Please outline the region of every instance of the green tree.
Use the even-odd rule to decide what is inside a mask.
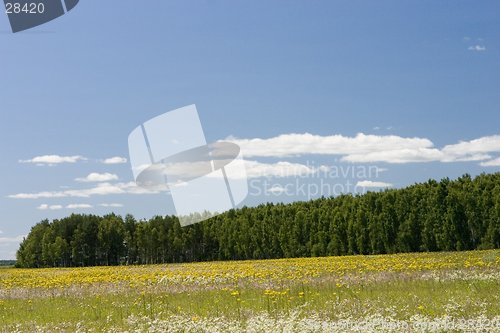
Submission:
[[[105,216],[100,222],[98,228],[98,237],[100,257],[101,263],[105,265],[118,265],[122,256],[124,255],[124,242],[125,230],[123,221],[121,217],[114,214],[110,214]]]

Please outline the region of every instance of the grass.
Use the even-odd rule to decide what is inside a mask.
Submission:
[[[270,332],[300,332],[347,331],[339,323],[362,321],[383,323],[373,331],[397,331],[406,330],[396,325],[408,325],[408,331],[481,331],[481,325],[488,325],[489,331],[500,331],[500,261],[493,250],[467,252],[407,254],[372,256],[357,256],[250,261],[136,266],[45,269],[0,269],[0,332],[7,332],[233,332]],[[421,325],[429,323],[437,326],[422,330]],[[367,331],[358,327],[348,326],[353,330]],[[453,328],[443,326],[454,322]]]

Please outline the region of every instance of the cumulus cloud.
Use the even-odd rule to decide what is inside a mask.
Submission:
[[[491,156],[487,154],[459,155],[449,154],[438,149],[404,149],[402,150],[397,150],[376,152],[365,154],[352,154],[342,157],[341,161],[349,162],[366,163],[379,162],[396,163],[425,162],[439,161],[444,162],[478,161],[491,158]]]
[[[37,207],[37,209],[44,210],[49,209],[53,209],[53,210],[57,209],[61,209],[64,208],[60,205],[53,205],[49,206],[46,204],[41,204],[41,205]],[[94,206],[87,204],[70,204],[65,207],[66,208],[72,209],[79,208],[91,208]]]
[[[65,197],[89,197],[93,195],[123,194],[125,193],[138,194],[145,194],[158,193],[158,191],[147,190],[139,187],[133,182],[112,184],[107,182],[103,183],[100,183],[95,187],[88,189],[75,190],[57,191],[46,191],[35,193],[21,193],[13,195],[9,195],[10,198],[33,199],[44,197],[44,198]]]
[[[126,158],[118,157],[111,157],[113,158],[108,158],[103,161],[103,163],[109,164],[126,163],[127,161],[127,159]]]
[[[309,154],[320,154],[343,155],[340,160],[344,162],[369,163],[376,162],[398,163],[425,162],[439,161],[444,162],[475,161],[483,161],[491,158],[488,152],[500,152],[500,135],[484,137],[466,142],[460,142],[456,144],[448,145],[441,149],[435,148],[430,140],[423,138],[407,138],[391,135],[382,136],[358,134],[354,137],[345,137],[341,135],[327,136],[307,134],[288,134],[268,139],[237,139],[232,141],[240,146],[244,157],[260,156],[265,157],[274,157],[299,156]],[[250,167],[248,172],[251,178],[252,172],[252,165],[246,164]]]
[[[500,135],[494,135],[468,141],[462,141],[456,144],[446,146],[441,150],[447,154],[458,156],[462,155],[493,152],[500,152]]]
[[[72,209],[81,208],[91,208],[94,206],[87,204],[70,204],[65,207],[66,208]]]
[[[350,154],[341,158],[341,161],[348,162],[366,163],[373,162],[405,163],[412,162],[426,162],[439,160],[443,154],[437,149],[419,148],[415,149],[407,148],[405,149],[399,149],[379,151],[364,153],[360,153]]]
[[[123,207],[123,204],[116,203],[112,203],[110,204],[98,204],[98,206],[107,207]]]
[[[340,155],[361,153],[365,154],[375,151],[380,151],[402,149],[415,149],[432,147],[433,143],[429,139],[415,138],[403,138],[398,136],[392,135],[385,136],[358,134],[354,137],[345,137],[341,135],[325,136],[314,135],[307,133],[303,134],[286,134],[276,137],[268,139],[245,139],[232,141],[240,146],[244,157],[260,156],[263,157],[283,157],[298,156],[307,154]]]
[[[286,191],[286,189],[278,185],[275,186],[267,190],[267,192],[271,192],[276,194],[280,193],[284,191]]]
[[[368,180],[363,180],[365,181],[358,181],[358,184],[357,182],[356,186],[365,187],[378,187],[376,188],[385,187],[391,187],[394,185],[390,183],[378,182],[376,182]]]
[[[77,178],[74,180],[81,182],[99,182],[104,181],[115,180],[119,178],[116,174],[106,173],[102,174],[96,173],[90,173],[87,177],[83,178]]]
[[[472,46],[467,49],[469,50],[473,50],[482,51],[487,49],[483,46],[482,47],[478,45],[474,46]]]
[[[494,166],[500,166],[500,158],[497,158],[486,162],[482,162],[478,165],[485,167]]]
[[[88,159],[78,155],[74,156],[67,156],[49,155],[45,155],[43,156],[39,156],[32,159],[24,160],[19,160],[20,163],[37,163],[37,165],[45,165],[41,163],[47,163],[50,165],[52,165],[65,162],[74,163],[78,160],[86,160]]]

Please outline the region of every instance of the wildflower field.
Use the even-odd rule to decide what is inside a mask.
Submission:
[[[493,251],[474,251],[468,252],[403,254],[368,256],[353,256],[268,260],[106,267],[33,269],[0,269],[0,332],[342,332],[346,331],[373,332],[401,331],[436,332],[465,331],[469,332],[500,331],[500,257]]]

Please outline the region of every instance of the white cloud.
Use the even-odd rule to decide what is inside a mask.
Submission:
[[[415,149],[432,147],[433,143],[429,139],[413,138],[404,138],[392,135],[385,136],[358,134],[354,137],[345,137],[341,135],[325,136],[314,135],[307,133],[303,134],[286,134],[276,137],[268,139],[244,139],[232,141],[240,146],[244,157],[259,156],[265,157],[268,156],[276,157],[297,156],[308,154],[340,155],[360,153],[366,154],[375,151],[379,151],[403,149]]]
[[[152,191],[138,187],[134,182],[111,184],[106,182],[97,184],[97,186],[89,189],[58,191],[45,191],[37,193],[21,193],[13,195],[9,195],[10,198],[33,199],[44,197],[44,198],[63,197],[89,197],[93,195],[124,194],[122,193],[143,194],[159,193],[156,191]]]
[[[106,173],[102,174],[96,173],[91,173],[85,178],[78,178],[74,179],[77,181],[84,182],[96,182],[114,180],[118,179],[118,176],[115,174]]]
[[[375,130],[379,130],[381,128],[377,127],[372,128]]]
[[[482,41],[485,39],[479,38],[477,38],[477,40]]]
[[[26,160],[19,160],[20,163],[37,163],[37,165],[44,165],[41,163],[49,163],[49,165],[52,165],[65,162],[74,163],[78,160],[86,160],[88,159],[78,155],[74,156],[66,156],[64,157],[56,155],[45,155],[43,156],[39,156],[32,159]]]
[[[500,135],[490,136],[446,146],[441,149],[433,148],[433,144],[430,140],[423,138],[405,138],[393,135],[383,136],[358,134],[354,137],[346,137],[338,135],[324,137],[305,133],[307,134],[288,134],[268,139],[240,139],[232,141],[240,146],[244,157],[260,156],[267,157],[274,157],[297,156],[309,154],[320,154],[343,155],[339,161],[346,162],[366,163],[377,162],[397,163],[426,162],[438,161],[445,162],[474,161],[483,161],[491,158],[488,152],[500,152]],[[247,171],[249,176],[265,167],[270,168],[270,166],[247,161]],[[298,163],[294,168],[303,168]]]
[[[464,156],[448,154],[438,149],[428,149],[423,148],[419,149],[412,149],[392,150],[362,154],[352,154],[342,157],[341,161],[347,162],[366,163],[378,162],[397,163],[424,162],[440,161],[443,162],[475,161],[483,160],[491,158],[491,156],[486,154],[476,154]]]
[[[91,208],[94,206],[87,204],[69,204],[71,205],[67,205],[65,208],[73,209],[80,208]]]
[[[500,158],[497,158],[486,162],[482,162],[478,165],[485,167],[492,166],[500,166]]]
[[[23,241],[23,238],[27,237],[27,235],[21,235],[14,238],[12,238],[4,237],[0,238],[0,244],[5,243],[19,243]]]
[[[116,203],[112,203],[110,204],[98,204],[98,206],[107,207],[123,207],[123,204]]]
[[[466,37],[462,38],[466,41],[471,39],[469,37]]]
[[[448,154],[438,149],[431,149],[421,148],[419,149],[411,149],[391,150],[362,154],[352,154],[342,157],[340,161],[348,162],[367,163],[376,162],[399,163],[422,162],[429,162],[436,161],[447,162],[470,161],[476,161],[491,158],[488,154],[477,154],[466,156]]]
[[[64,208],[60,205],[53,205],[49,206],[46,204],[41,204],[37,209],[45,210],[48,209],[53,209],[53,210],[57,209],[61,209]],[[66,208],[72,209],[79,208],[91,208],[94,206],[87,204],[70,204],[65,207]]]
[[[127,183],[121,183],[116,185],[119,186],[125,190],[127,192],[125,193],[138,194],[148,194],[159,193],[159,191],[155,190],[150,190],[142,188],[138,186],[137,186],[135,182],[131,182]]]
[[[4,233],[2,232],[4,231],[0,231],[0,234]]]
[[[267,190],[267,192],[278,193],[280,193],[287,190],[282,187],[278,185],[275,186]]]
[[[103,163],[109,164],[126,163],[127,161],[127,159],[126,158],[118,157],[111,157],[113,158],[108,158],[103,161]]]
[[[450,145],[445,146],[442,150],[444,152],[451,155],[460,155],[481,153],[496,152],[500,152],[500,135],[493,135],[480,138],[469,141],[462,141],[456,144]]]
[[[483,46],[482,47],[478,45],[474,46],[472,46],[467,49],[469,50],[473,50],[482,51],[487,49]]]
[[[234,141],[239,140],[239,138],[233,135],[230,135],[223,140],[225,141]]]
[[[391,187],[394,185],[390,183],[379,182],[375,182],[367,180],[364,181],[358,181],[358,184],[357,182],[356,186],[365,187]]]

